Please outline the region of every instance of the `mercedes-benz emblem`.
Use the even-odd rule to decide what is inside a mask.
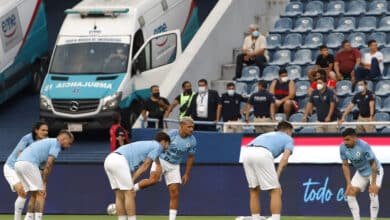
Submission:
[[[79,108],[79,103],[76,101],[71,101],[70,106],[70,108],[69,108],[71,112],[77,112]]]

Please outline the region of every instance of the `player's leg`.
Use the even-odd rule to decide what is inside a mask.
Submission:
[[[169,220],[175,220],[177,215],[179,203],[179,194],[181,181],[180,166],[179,164],[172,164],[166,161],[162,160],[160,160],[160,161],[163,171],[166,184],[167,184],[170,197],[169,212]]]
[[[35,192],[35,206],[34,210],[35,214],[35,220],[41,220],[43,215],[45,201],[45,197],[46,191],[44,190],[40,190]]]
[[[277,188],[269,190],[271,200],[270,203],[270,207],[272,215],[272,220],[280,220],[282,204],[281,195],[281,190],[280,188]]]
[[[169,220],[175,220],[177,215],[177,212],[179,204],[179,194],[180,184],[178,183],[174,183],[169,185],[168,184],[168,189],[170,198],[169,211]]]
[[[15,199],[14,209],[14,220],[21,220],[22,212],[26,201],[27,195],[25,191],[21,182],[14,184],[14,189],[18,196],[16,200]]]
[[[35,203],[35,197],[30,197],[29,202],[27,208],[27,212],[25,216],[24,220],[32,220],[34,219],[35,211],[34,213]]]
[[[125,190],[124,192],[123,190],[125,201],[125,207],[128,218],[128,220],[136,220],[136,210],[134,190]]]
[[[260,184],[257,177],[256,172],[256,158],[258,149],[253,147],[254,148],[248,148],[244,156],[243,157],[243,164],[244,170],[248,184],[250,195],[250,210],[252,215],[252,219],[257,220],[261,219],[260,218]]]
[[[260,202],[260,187],[255,187],[257,188],[251,188],[249,189],[250,195],[250,210],[252,215],[252,219],[255,220],[260,220],[260,209],[261,211]]]
[[[378,215],[379,209],[379,194],[370,192],[369,194],[370,198],[370,212],[371,220],[376,220]],[[377,173],[376,184],[380,190],[381,187],[383,178],[383,169],[382,167],[379,171],[378,175]],[[370,184],[371,182],[371,177],[370,179]]]
[[[363,192],[367,185],[369,181],[368,178],[361,176],[359,172],[356,172],[351,181],[351,183],[352,187],[347,189],[346,193],[348,205],[351,211],[354,220],[360,220],[360,208],[357,200],[356,197],[360,192]]]
[[[126,220],[126,215],[125,200],[125,196],[124,191],[118,189],[116,190],[115,191],[115,202],[117,214],[118,216],[118,220]]]

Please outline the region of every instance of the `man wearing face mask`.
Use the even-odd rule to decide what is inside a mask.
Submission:
[[[320,77],[317,81],[317,90],[313,91],[308,101],[305,112],[303,117],[303,121],[306,122],[309,114],[313,109],[313,105],[316,109],[317,113],[317,120],[320,122],[332,122],[337,120],[337,112],[336,105],[337,97],[332,89],[327,88],[326,84],[326,80],[324,77]],[[316,127],[317,133],[324,133],[329,132],[336,133],[338,130],[335,125],[322,125]]]
[[[148,118],[159,119],[158,124],[158,128],[163,128],[163,117],[165,112],[168,108],[169,106],[169,102],[166,98],[160,97],[160,93],[158,85],[154,85],[150,87],[151,96],[149,99],[145,100],[141,114],[145,122]],[[156,126],[155,122],[148,122],[147,125],[148,128],[156,128]]]
[[[279,79],[273,81],[270,86],[269,91],[270,93],[274,95],[276,99],[275,104],[275,112],[278,113],[285,113],[286,117],[287,120],[293,112],[297,110],[297,104],[295,100],[294,100],[296,92],[294,80],[289,80],[287,70],[283,68],[279,70]]]
[[[241,53],[237,56],[236,61],[236,75],[233,80],[241,77],[244,62],[246,65],[254,65],[254,64],[260,68],[261,73],[264,68],[267,62],[266,43],[266,38],[259,33],[257,25],[252,24],[250,27],[249,34],[244,40],[243,47]]]
[[[187,113],[187,109],[188,109],[192,99],[195,94],[196,93],[192,91],[192,86],[190,82],[189,81],[185,81],[182,83],[182,87],[183,91],[180,95],[177,96],[173,102],[169,107],[165,113],[164,118],[168,118],[170,113],[171,113],[176,106],[179,105],[180,107],[179,119],[183,118]]]
[[[206,79],[200,79],[198,82],[198,93],[192,98],[190,106],[188,110],[188,115],[196,121],[207,121],[217,123],[220,118],[219,112],[218,110],[220,102],[220,98],[217,91],[208,89],[208,83]],[[212,131],[216,131],[216,125],[215,124],[211,125],[195,125],[195,130]]]
[[[217,114],[222,116],[222,118],[224,122],[240,122],[241,116],[241,112],[240,107],[242,102],[246,102],[246,99],[241,95],[236,93],[235,90],[235,84],[231,82],[226,85],[227,92],[222,94],[221,99],[221,103],[218,105],[221,107],[217,109],[222,113]],[[238,125],[224,125],[224,129],[223,127],[225,133],[238,133],[242,132],[242,126]]]
[[[375,113],[375,94],[367,88],[367,82],[364,80],[362,80],[357,83],[359,93],[358,91],[354,96],[351,102],[346,109],[340,121],[341,123],[345,121],[345,119],[356,104],[358,106],[359,112],[358,121],[361,122],[370,122],[375,121],[374,115]],[[374,125],[358,125],[356,129],[357,132],[361,133],[365,132],[366,133],[374,132],[375,130]]]

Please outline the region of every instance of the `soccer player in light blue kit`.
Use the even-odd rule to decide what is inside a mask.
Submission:
[[[14,214],[14,220],[21,220],[22,211],[24,207],[27,195],[24,190],[23,186],[15,171],[15,165],[17,158],[22,151],[35,141],[47,138],[48,134],[48,127],[47,123],[43,122],[38,122],[33,126],[32,132],[22,137],[22,138],[7,159],[4,165],[3,169],[4,175],[11,188],[12,191],[17,193],[18,196],[15,202],[14,207],[15,205]],[[34,200],[30,199],[26,216],[26,218],[33,215]]]
[[[136,220],[135,202],[135,198],[133,182],[150,167],[153,161],[160,163],[158,158],[163,151],[167,149],[170,143],[170,138],[165,132],[160,132],[155,135],[155,140],[151,141],[141,141],[128,144],[122,146],[107,156],[104,163],[104,167],[110,183],[111,187],[115,192],[116,200],[116,207],[118,218],[118,220]]]
[[[20,154],[15,164],[15,170],[18,177],[21,181],[25,191],[31,193],[31,199],[35,201],[35,205],[33,210],[35,218],[35,220],[41,220],[43,211],[46,192],[46,188],[48,177],[51,172],[54,161],[58,156],[59,152],[63,149],[69,149],[74,139],[72,133],[65,130],[61,130],[56,138],[48,138],[34,142]],[[45,164],[41,175],[40,168],[42,164]],[[29,220],[33,219],[31,215]]]
[[[188,182],[194,159],[197,145],[196,138],[192,135],[194,127],[194,122],[192,118],[188,117],[182,117],[180,120],[180,125],[179,130],[172,130],[168,133],[171,139],[171,143],[167,151],[160,155],[160,166],[156,163],[153,164],[151,169],[150,178],[141,181],[135,185],[135,191],[156,184],[161,179],[161,175],[164,175],[166,184],[168,188],[170,196],[169,215],[169,220],[175,220],[177,215],[177,211],[179,203],[179,189],[181,183],[185,184]],[[181,178],[180,169],[180,164],[185,154],[188,153],[185,174]]]
[[[379,201],[378,194],[381,187],[383,176],[384,174],[383,169],[379,161],[378,161],[369,144],[362,140],[357,138],[356,131],[350,127],[341,133],[344,141],[340,146],[340,154],[342,161],[342,168],[346,182],[346,194],[349,208],[350,208],[354,220],[360,220],[360,212],[358,203],[356,197],[359,192],[364,192],[369,182],[370,210],[371,220],[376,220],[379,210]],[[357,170],[351,181],[351,177],[348,160]]]
[[[259,136],[249,143],[247,151],[243,157],[243,165],[249,187],[250,195],[250,208],[253,220],[261,220],[260,211],[260,190],[268,190],[271,198],[270,205],[272,216],[270,219],[275,220],[280,220],[282,203],[281,198],[281,187],[279,181],[282,172],[287,165],[289,157],[293,152],[294,142],[291,136],[293,131],[293,127],[288,121],[280,121],[277,126],[277,131],[263,134]],[[276,158],[283,153],[277,171],[275,169],[274,162],[274,158]]]

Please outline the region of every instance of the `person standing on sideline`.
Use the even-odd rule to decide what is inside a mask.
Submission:
[[[125,128],[121,126],[121,114],[116,112],[112,114],[113,123],[110,129],[110,146],[111,152],[115,151],[118,148],[123,145],[130,143],[129,137],[129,133],[128,132]]]
[[[368,184],[370,184],[368,189],[370,200],[370,212],[371,220],[376,220],[379,212],[379,196],[378,196],[382,183],[384,172],[382,166],[376,157],[369,144],[358,138],[355,130],[351,128],[348,128],[342,132],[343,142],[340,146],[340,154],[342,161],[342,168],[346,183],[346,193],[348,205],[351,211],[354,220],[360,220],[360,211],[358,202],[356,197],[360,192],[364,192]],[[353,167],[356,168],[356,172],[351,181],[351,175],[348,161],[350,161]]]
[[[21,181],[18,177],[15,170],[15,164],[17,159],[21,152],[34,142],[43,139],[47,138],[48,134],[48,126],[46,122],[37,122],[30,133],[23,136],[17,145],[7,159],[4,165],[3,169],[4,175],[11,188],[12,192],[16,192],[18,196],[15,202],[14,207],[14,220],[21,220],[22,212],[27,198],[27,194],[26,194]],[[34,212],[33,207],[34,209],[35,201],[32,199],[30,199],[27,210],[26,219],[30,219],[33,218]]]
[[[72,133],[66,130],[61,130],[56,138],[48,138],[34,142],[20,154],[15,165],[15,170],[18,177],[21,181],[25,192],[31,193],[31,199],[35,202],[34,209],[31,211],[35,213],[33,219],[32,217],[26,220],[41,220],[43,213],[45,201],[47,182],[55,160],[58,156],[61,150],[70,148],[70,147],[73,142],[74,138]],[[44,168],[42,174],[39,168],[44,163]]]
[[[160,97],[160,93],[159,86],[153,84],[150,88],[151,96],[150,98],[144,101],[143,110],[142,108],[141,114],[145,122],[149,118],[158,119],[158,122],[148,122],[147,125],[148,128],[156,128],[156,123],[158,123],[158,128],[163,128],[163,117],[165,113],[169,106],[169,102],[166,98]]]
[[[104,168],[109,180],[111,187],[115,192],[116,202],[115,201],[118,218],[118,220],[136,220],[136,214],[135,197],[133,181],[134,181],[149,168],[153,161],[159,164],[158,158],[161,153],[168,148],[171,140],[167,134],[163,132],[158,132],[155,137],[155,140],[151,141],[140,141],[125,145],[119,148],[107,156],[104,163]]]
[[[243,157],[243,165],[247,181],[248,181],[250,196],[250,208],[253,220],[261,220],[260,211],[260,190],[268,190],[271,198],[270,205],[272,220],[280,220],[281,216],[282,201],[281,196],[282,192],[279,180],[284,169],[287,166],[289,157],[293,152],[294,146],[294,142],[291,136],[293,131],[293,127],[288,121],[280,121],[276,128],[277,131],[265,133],[257,137],[251,142],[248,145],[247,151]],[[282,158],[276,171],[273,158],[276,158],[283,153]]]
[[[182,87],[183,91],[180,95],[177,96],[173,102],[169,107],[165,113],[164,118],[168,118],[170,113],[172,112],[174,108],[178,105],[180,106],[179,119],[180,119],[185,116],[186,116],[189,106],[193,97],[196,93],[192,91],[192,86],[190,82],[189,81],[185,81],[182,83]]]

